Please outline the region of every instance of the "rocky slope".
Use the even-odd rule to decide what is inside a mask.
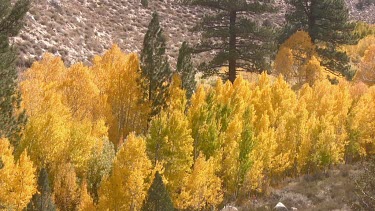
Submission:
[[[79,61],[90,62],[92,55],[101,54],[113,44],[117,44],[124,50],[128,52],[139,52],[142,47],[143,39],[153,11],[157,11],[161,17],[161,25],[163,26],[168,42],[168,55],[176,56],[179,47],[183,41],[196,42],[199,36],[188,31],[203,15],[206,11],[196,7],[182,6],[170,0],[164,2],[158,0],[150,1],[148,8],[144,8],[138,0],[36,0],[26,18],[26,24],[19,37],[15,38],[15,42],[19,47],[21,54],[26,66],[35,59],[40,59],[44,52],[49,52],[63,57],[67,64]]]
[[[239,207],[239,211],[260,211],[273,210],[273,207],[279,202],[283,203],[290,211],[293,206],[298,210],[311,211],[328,211],[326,210],[342,211],[361,210],[358,206],[360,198],[358,196],[358,190],[356,188],[355,180],[363,173],[363,165],[358,163],[356,164],[345,164],[337,166],[329,170],[325,173],[319,173],[311,175],[305,175],[298,178],[294,178],[285,179],[284,182],[277,187],[271,189],[268,196],[256,197],[252,197]]]
[[[14,38],[15,45],[20,49],[21,59],[19,63],[19,67],[27,67],[34,61],[40,59],[44,52],[49,52],[62,57],[68,65],[78,61],[89,63],[93,55],[101,54],[113,44],[117,44],[124,50],[128,52],[140,52],[144,36],[153,11],[157,11],[161,17],[161,24],[164,28],[168,47],[167,52],[174,67],[180,45],[184,40],[194,44],[198,41],[199,35],[189,31],[202,17],[211,11],[202,8],[182,5],[173,0],[149,0],[149,7],[145,8],[140,4],[140,0],[33,0],[32,7],[26,18],[26,25],[18,37]],[[347,0],[352,18],[358,20],[364,20],[371,23],[375,23],[375,5],[363,11],[359,11],[355,6],[357,0]],[[268,19],[272,22],[278,24],[282,23],[285,10],[285,4],[283,0],[275,0],[281,11],[275,15],[264,15],[259,19],[264,20]]]

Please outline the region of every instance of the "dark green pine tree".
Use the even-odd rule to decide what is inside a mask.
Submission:
[[[339,46],[346,44],[354,44],[358,41],[357,37],[353,35],[353,30],[356,28],[354,23],[349,22],[349,16],[345,1],[343,0],[287,0],[287,3],[291,6],[290,11],[287,12],[286,17],[287,24],[281,39],[281,43],[297,30],[304,30],[309,34],[313,42],[317,46],[316,50],[320,57],[322,66],[323,66],[329,71],[335,74],[341,74],[350,79],[354,76],[355,73],[352,69],[350,63],[350,59],[345,52],[339,50]]]
[[[27,206],[27,210],[30,211],[55,211],[56,207],[52,199],[52,192],[50,187],[49,184],[48,174],[45,168],[41,168],[38,179],[38,193],[34,194],[31,200]]]
[[[152,15],[152,19],[148,27],[148,29],[144,38],[143,47],[141,54],[141,65],[142,85],[145,92],[145,98],[151,103],[152,107],[151,116],[153,116],[160,112],[161,109],[165,104],[166,97],[172,74],[172,72],[168,60],[167,56],[165,55],[166,47],[166,40],[159,22],[159,16],[155,11]]]
[[[141,0],[141,2],[142,6],[147,8],[148,6],[148,0]]]
[[[23,18],[28,10],[30,5],[29,0],[18,0],[12,7],[11,0],[0,0],[0,138],[4,137],[9,139],[12,145],[16,147],[19,142],[22,129],[26,122],[26,117],[24,112],[20,111],[20,106],[21,98],[17,83],[18,73],[15,65],[16,57],[16,51],[9,43],[9,37],[16,36],[23,25]]]
[[[187,97],[189,100],[196,88],[196,82],[195,80],[196,70],[193,66],[193,64],[191,60],[191,56],[192,50],[189,46],[187,42],[183,42],[181,47],[179,50],[179,54],[177,62],[177,66],[176,70],[179,75],[181,76],[182,82],[182,88],[187,91],[186,92]]]
[[[144,211],[173,211],[174,209],[173,203],[163,182],[162,179],[161,175],[157,172],[156,171],[155,177],[151,186],[148,191],[146,198],[144,202],[141,210]]]
[[[270,56],[274,48],[273,42],[274,32],[273,28],[269,23],[258,24],[253,17],[261,14],[270,13],[275,11],[271,1],[267,0],[252,1],[244,0],[184,0],[191,4],[209,8],[213,11],[212,15],[206,15],[199,24],[194,27],[194,31],[202,32],[201,42],[195,48],[195,53],[206,52],[210,52],[214,54],[214,58],[210,62],[202,64],[200,68],[206,73],[211,74],[215,72],[219,68],[227,66],[229,70],[228,74],[228,78],[231,82],[235,81],[237,68],[241,68],[248,71],[265,71],[269,66]]]

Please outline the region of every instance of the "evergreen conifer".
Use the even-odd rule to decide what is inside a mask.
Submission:
[[[144,203],[142,207],[142,211],[173,211],[174,207],[172,201],[164,184],[161,175],[157,172],[156,172],[154,180],[151,186],[148,191],[145,202]]]
[[[141,54],[141,66],[142,84],[145,94],[145,98],[151,103],[152,107],[151,115],[153,116],[160,112],[161,108],[165,105],[165,101],[167,97],[167,92],[169,84],[171,79],[172,73],[168,60],[167,56],[165,55],[166,47],[166,40],[159,22],[159,16],[155,11],[152,15],[152,19],[148,27],[148,29],[144,38],[143,47]]]

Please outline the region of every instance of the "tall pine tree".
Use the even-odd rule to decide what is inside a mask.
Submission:
[[[271,41],[274,33],[272,27],[265,23],[262,25],[257,23],[251,16],[275,11],[269,0],[252,1],[244,0],[186,0],[188,3],[212,9],[215,12],[211,15],[206,15],[198,25],[193,29],[202,32],[202,36],[200,44],[196,47],[195,52],[214,52],[214,58],[207,64],[202,64],[202,68],[210,73],[214,70],[226,66],[229,68],[229,80],[233,83],[236,77],[236,72],[237,68],[242,68],[248,71],[264,71],[268,66],[268,59],[273,46]]]
[[[49,182],[47,170],[43,167],[40,171],[38,179],[38,193],[34,194],[32,198],[27,207],[27,210],[32,211],[55,211],[56,207],[53,201],[52,196],[52,191],[49,185]]]
[[[191,56],[192,50],[189,46],[187,42],[183,42],[181,47],[179,50],[179,54],[177,62],[177,66],[176,71],[180,74],[182,82],[182,89],[186,90],[186,95],[189,100],[193,93],[196,88],[196,83],[195,78],[196,70],[193,66],[191,59]]]
[[[148,6],[148,0],[141,0],[141,3],[143,7],[147,8]]]
[[[142,211],[173,211],[174,209],[173,203],[163,182],[161,176],[158,171],[157,173],[156,171],[155,177],[151,186],[148,191],[147,195],[142,207]]]
[[[19,111],[21,99],[21,97],[17,87],[17,70],[15,65],[16,55],[16,51],[9,43],[9,37],[17,35],[23,23],[23,18],[28,10],[30,4],[29,0],[18,0],[12,7],[11,0],[0,0],[0,138],[4,137],[8,138],[13,146],[17,146],[20,138],[20,133],[26,121],[25,113]]]
[[[144,38],[143,47],[141,53],[142,85],[146,94],[145,98],[152,104],[152,108],[151,115],[153,116],[160,112],[161,108],[165,105],[165,101],[169,84],[172,74],[169,64],[167,56],[165,55],[166,47],[166,40],[159,22],[159,16],[155,11],[152,15],[152,19],[148,27],[148,29]]]
[[[282,42],[299,29],[307,32],[316,46],[316,50],[321,60],[321,65],[331,72],[337,74],[341,74],[350,79],[355,75],[349,63],[350,59],[345,52],[339,50],[339,46],[346,44],[353,44],[357,41],[356,37],[352,33],[355,27],[354,23],[349,22],[349,14],[344,0],[288,0],[287,2],[291,7],[290,11],[288,11],[286,15],[287,25],[281,39]]]

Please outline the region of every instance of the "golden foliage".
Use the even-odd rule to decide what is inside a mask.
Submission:
[[[375,113],[374,109],[375,103],[375,88],[373,85],[368,91],[363,94],[355,105],[353,109],[349,120],[351,132],[357,136],[353,137],[355,142],[353,147],[354,153],[358,154],[362,157],[371,154],[375,154],[375,145],[373,137],[374,137],[374,123]]]
[[[7,206],[20,210],[35,191],[34,169],[25,152],[38,167],[47,167],[50,172],[54,186],[55,201],[61,210],[139,210],[156,171],[160,172],[177,208],[193,210],[209,209],[218,205],[224,200],[233,199],[253,193],[267,191],[267,188],[285,177],[320,171],[349,159],[356,159],[375,153],[374,135],[375,103],[375,88],[362,83],[351,84],[341,79],[335,86],[322,77],[325,71],[315,53],[311,40],[305,32],[299,31],[291,37],[281,46],[275,62],[275,68],[282,76],[271,78],[265,73],[258,76],[256,82],[249,82],[240,77],[233,83],[218,81],[213,85],[200,85],[188,103],[185,93],[181,88],[181,79],[175,74],[170,85],[165,108],[151,119],[149,105],[145,101],[140,87],[139,62],[136,54],[125,54],[115,45],[105,55],[95,57],[93,66],[87,67],[79,63],[66,68],[61,60],[48,54],[24,73],[20,86],[24,99],[22,105],[27,111],[29,118],[18,152],[26,150],[15,164],[11,149],[6,141],[0,141],[1,162],[6,166],[0,169],[0,187],[11,188],[23,193],[15,196],[8,192],[0,192],[0,200],[9,199]],[[369,49],[364,52],[357,78],[371,86],[374,73],[375,47],[370,45],[371,39],[362,44]],[[99,187],[99,203],[96,208],[84,182],[79,189],[77,182],[87,180],[96,184],[88,189],[97,202],[98,198],[96,191]],[[100,155],[103,151],[108,132],[111,141],[120,145],[113,163],[114,146],[106,146],[106,154]],[[15,179],[8,175],[13,172],[17,180],[22,180],[26,186],[13,187]],[[358,51],[362,51],[362,47],[358,46]]]
[[[274,67],[277,74],[281,74],[284,76],[285,80],[292,84],[299,84],[311,81],[311,75],[315,75],[315,73],[310,71],[315,70],[311,68],[307,69],[305,67],[313,57],[315,54],[315,47],[310,38],[307,32],[301,31],[297,31],[284,42],[280,47],[275,59]]]
[[[374,44],[370,46],[369,46],[365,52],[363,57],[360,63],[359,64],[359,69],[356,75],[356,80],[362,81],[363,82],[369,85],[374,85],[375,83],[375,44]]]
[[[33,194],[37,193],[36,185],[35,168],[29,158],[26,152],[22,153],[18,161],[15,162],[13,155],[13,149],[10,145],[8,139],[0,139],[0,201],[0,205],[3,206],[8,210],[23,210],[26,206],[30,200]]]
[[[79,201],[79,187],[77,184],[77,179],[75,171],[73,166],[69,163],[62,163],[57,170],[56,175],[54,179],[54,201],[58,208],[63,211],[74,210],[78,209]]]
[[[144,132],[147,126],[148,115],[150,111],[150,108],[148,104],[143,102],[143,97],[141,88],[139,84],[140,76],[138,55],[134,54],[126,54],[121,51],[118,46],[115,45],[101,57],[98,56],[94,58],[94,64],[91,69],[95,76],[95,82],[99,88],[101,96],[108,104],[108,109],[106,114],[107,122],[109,125],[109,138],[115,145],[119,144],[130,132],[135,131],[136,133],[140,133]]]
[[[140,137],[136,137],[134,133],[131,133],[124,142],[123,146],[119,150],[114,161],[113,168],[111,175],[102,182],[99,192],[99,197],[100,197],[98,206],[99,210],[140,210],[147,191],[151,183],[149,179],[152,171],[151,168],[151,163],[146,154],[146,144],[144,139]]]
[[[177,208],[181,209],[198,210],[203,210],[211,206],[215,206],[221,203],[223,199],[223,194],[221,190],[221,182],[220,178],[215,175],[215,164],[212,159],[207,160],[203,154],[200,154],[196,160],[194,166],[192,173],[186,178],[185,184],[179,197],[176,204]]]
[[[76,64],[69,68],[66,68],[60,58],[54,57],[47,53],[42,60],[33,64],[31,68],[24,73],[24,79],[20,84],[23,97],[23,106],[28,111],[29,120],[26,126],[25,134],[21,142],[21,149],[26,149],[29,153],[32,160],[40,167],[49,166],[54,172],[56,167],[60,164],[68,161],[73,163],[77,173],[82,174],[86,171],[86,167],[92,148],[101,138],[107,134],[102,115],[99,111],[98,97],[99,93],[98,89],[92,81],[93,77],[87,68],[80,64]]]
[[[147,140],[148,153],[150,158],[155,164],[158,162],[163,164],[164,168],[164,176],[168,182],[166,186],[173,200],[175,200],[183,184],[183,180],[188,174],[193,163],[193,139],[191,136],[191,131],[188,120],[185,114],[186,104],[187,103],[185,91],[181,89],[181,80],[179,76],[175,75],[169,88],[169,99],[166,100],[167,108],[152,119]]]
[[[87,190],[87,185],[86,181],[84,181],[81,186],[80,199],[80,203],[78,207],[79,209],[79,211],[95,211],[96,209],[95,205],[94,204],[93,200],[89,194]]]

